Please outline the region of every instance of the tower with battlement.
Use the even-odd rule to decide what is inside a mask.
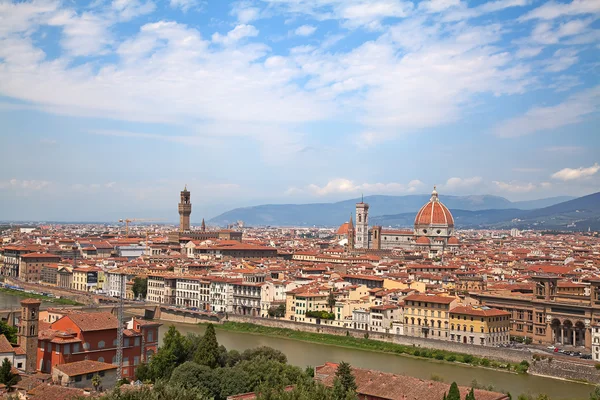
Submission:
[[[191,198],[191,193],[187,189],[187,185],[182,192],[181,190],[180,197],[180,202],[178,206],[178,210],[180,217],[180,223],[179,232],[189,232],[191,227],[190,224],[190,217],[192,209]]]

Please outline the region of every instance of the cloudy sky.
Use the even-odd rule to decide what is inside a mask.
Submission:
[[[466,1],[462,0],[248,0],[236,2],[221,0],[56,0],[0,1],[0,219],[111,220],[126,217],[177,219],[178,192],[186,183],[192,192],[195,222],[233,207],[264,203],[319,202],[350,198],[361,195],[427,193],[435,183],[441,194],[495,194],[515,201],[561,195],[584,195],[600,190],[600,0],[549,1],[523,0]]]

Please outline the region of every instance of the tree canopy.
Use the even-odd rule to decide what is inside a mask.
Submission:
[[[18,331],[16,327],[8,325],[5,321],[0,321],[0,334],[6,335],[5,336],[10,343],[15,344],[17,343],[17,335]]]
[[[4,358],[4,359],[0,367],[0,383],[4,384],[9,388],[13,386],[17,383],[19,379],[18,375],[12,372],[12,365],[8,358]]]
[[[147,278],[135,277],[133,283],[132,290],[136,298],[145,298],[147,294]]]

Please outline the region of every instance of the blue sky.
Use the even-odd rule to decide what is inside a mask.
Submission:
[[[178,193],[186,183],[192,192],[194,222],[234,207],[266,203],[326,202],[364,195],[427,193],[435,183],[441,194],[495,194],[515,201],[561,195],[584,195],[600,190],[600,1],[580,0],[569,2],[517,0],[473,1],[449,0],[249,0],[240,2],[187,0],[0,1],[0,148],[0,220],[114,220],[128,216],[176,220]]]

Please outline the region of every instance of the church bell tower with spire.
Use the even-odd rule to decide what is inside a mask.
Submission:
[[[186,232],[190,231],[190,217],[192,209],[191,200],[191,193],[187,189],[187,184],[182,192],[180,192],[180,202],[178,206],[178,209],[180,217],[180,223],[179,232]]]

